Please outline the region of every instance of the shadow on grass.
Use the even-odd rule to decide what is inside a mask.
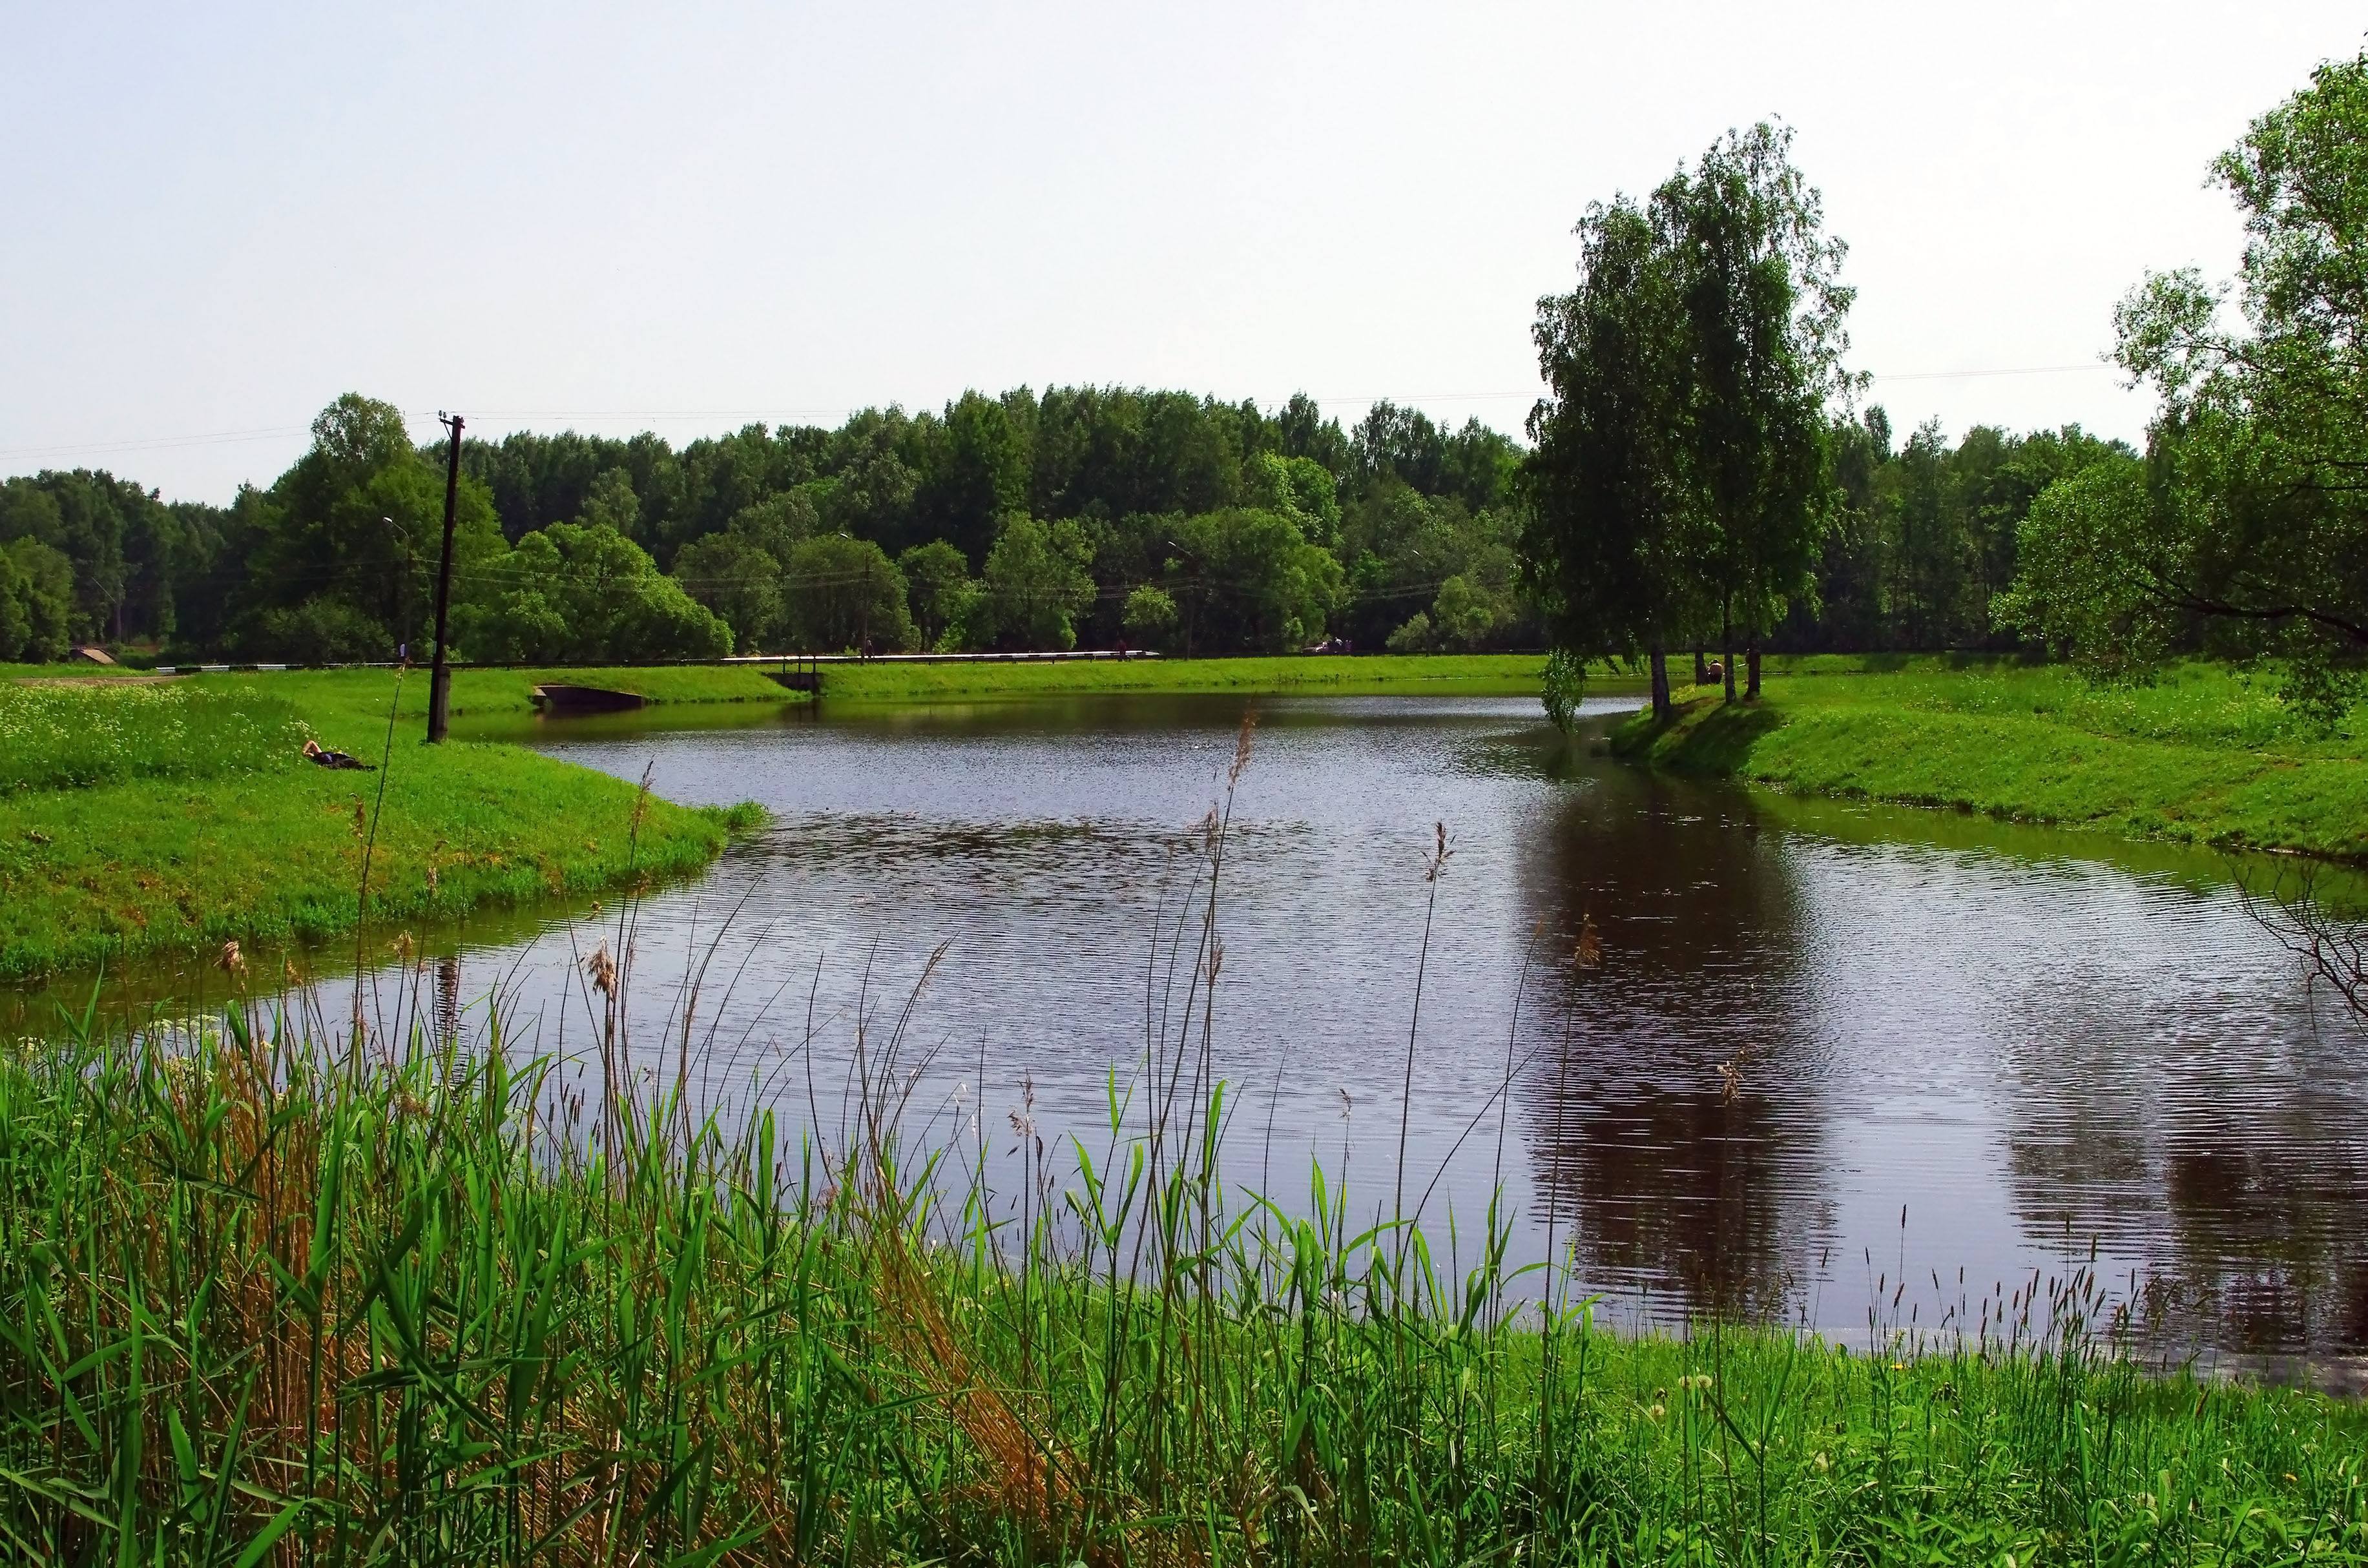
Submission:
[[[1619,727],[1611,735],[1610,751],[1617,756],[1651,762],[1676,771],[1725,777],[1740,772],[1755,742],[1782,722],[1778,711],[1758,703],[1727,703],[1715,696],[1700,698],[1679,705],[1670,720],[1657,720],[1646,710]]]

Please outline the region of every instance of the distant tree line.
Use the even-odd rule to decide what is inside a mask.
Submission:
[[[1456,431],[1384,402],[1347,430],[1299,398],[1274,413],[1175,393],[1066,389],[962,399],[938,414],[863,413],[836,430],[755,426],[675,449],[660,438],[522,434],[464,445],[453,633],[464,656],[484,661],[697,657],[734,651],[1136,647],[1206,653],[1277,650],[1342,637],[1359,647],[1447,650],[1542,646],[1548,636],[1518,553],[1528,516],[1518,446],[1474,422]],[[441,447],[416,448],[393,408],[348,396],[322,414],[311,450],[268,488],[244,488],[229,506],[171,502],[102,472],[52,472],[0,482],[0,660],[49,660],[85,642],[185,658],[382,659],[429,636],[442,500]],[[1809,585],[1772,619],[1764,644],[1791,651],[2015,647],[1989,609],[2017,572],[2018,532],[2033,498],[2055,479],[2118,448],[2072,430],[2023,436],[1976,426],[1952,447],[1930,426],[1896,443],[1879,408],[1826,430],[1830,490]]]
[[[1973,426],[1952,447],[1930,423],[1896,445],[1885,410],[1877,406],[1860,418],[1837,420],[1827,435],[1832,492],[1806,592],[1793,598],[1769,637],[1769,647],[1785,651],[2015,650],[2028,644],[2014,629],[1998,625],[1994,609],[2018,576],[2021,529],[2036,498],[2053,484],[2102,460],[2132,460],[2128,446],[2085,434],[2078,426],[2019,436],[1990,426]]]
[[[757,426],[676,449],[655,436],[521,435],[465,444],[455,552],[454,638],[464,657],[487,660],[695,657],[741,651],[1150,647],[1198,653],[1280,651],[1339,638],[1368,647],[1477,649],[1537,644],[1543,633],[1520,590],[1510,484],[1520,449],[1474,420],[1455,430],[1384,401],[1348,430],[1300,396],[1273,412],[1174,392],[1062,387],[963,397],[937,413],[865,410],[837,428]],[[82,642],[196,655],[332,662],[391,657],[429,637],[442,508],[442,449],[415,447],[396,409],[350,393],[320,415],[310,450],[268,487],[244,487],[227,507],[171,503],[103,472],[47,472],[0,483],[0,659],[48,659]]]

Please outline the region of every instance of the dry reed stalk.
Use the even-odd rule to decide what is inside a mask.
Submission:
[[[1203,1559],[1189,1538],[1118,1521],[1117,1538],[1077,1542],[1070,1539],[1075,1530],[1090,1526],[1095,1509],[1076,1483],[1075,1463],[1035,1437],[1012,1403],[983,1377],[949,1319],[893,1201],[877,1195],[866,1207],[873,1271],[872,1292],[891,1349],[917,1377],[985,1462],[992,1476],[992,1501],[1042,1544],[1060,1543],[1093,1568],[1189,1568]],[[1140,1515],[1140,1508],[1122,1506],[1120,1515]]]

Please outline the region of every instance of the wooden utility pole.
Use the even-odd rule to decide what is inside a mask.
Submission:
[[[433,744],[446,739],[449,713],[450,672],[447,651],[447,631],[457,505],[457,490],[464,420],[459,415],[439,415],[439,422],[447,426],[450,432],[440,562],[435,607],[435,639],[431,674],[427,741]]]

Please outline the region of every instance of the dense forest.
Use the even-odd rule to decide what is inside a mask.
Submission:
[[[1060,388],[963,397],[935,413],[865,410],[837,428],[757,426],[676,449],[661,438],[526,434],[465,443],[456,548],[455,639],[463,656],[482,660],[697,657],[744,651],[1149,647],[1201,654],[1289,649],[1340,638],[1360,650],[1538,647],[1545,639],[1520,564],[1522,448],[1474,421],[1448,430],[1419,412],[1381,402],[1349,429],[1301,396],[1274,411],[1172,392]],[[429,635],[445,450],[415,445],[396,410],[351,395],[322,413],[311,451],[267,488],[245,487],[228,506],[171,502],[103,472],[46,472],[0,483],[0,659],[42,661],[91,642],[131,655],[334,662],[389,658]],[[1834,503],[1814,589],[1791,604],[1771,647],[1872,649],[2001,646],[1987,603],[2014,575],[2017,525],[2048,483],[2109,449],[2075,430],[2022,437],[1975,427],[1952,447],[1930,426],[1896,444],[1881,409],[1828,429]]]

